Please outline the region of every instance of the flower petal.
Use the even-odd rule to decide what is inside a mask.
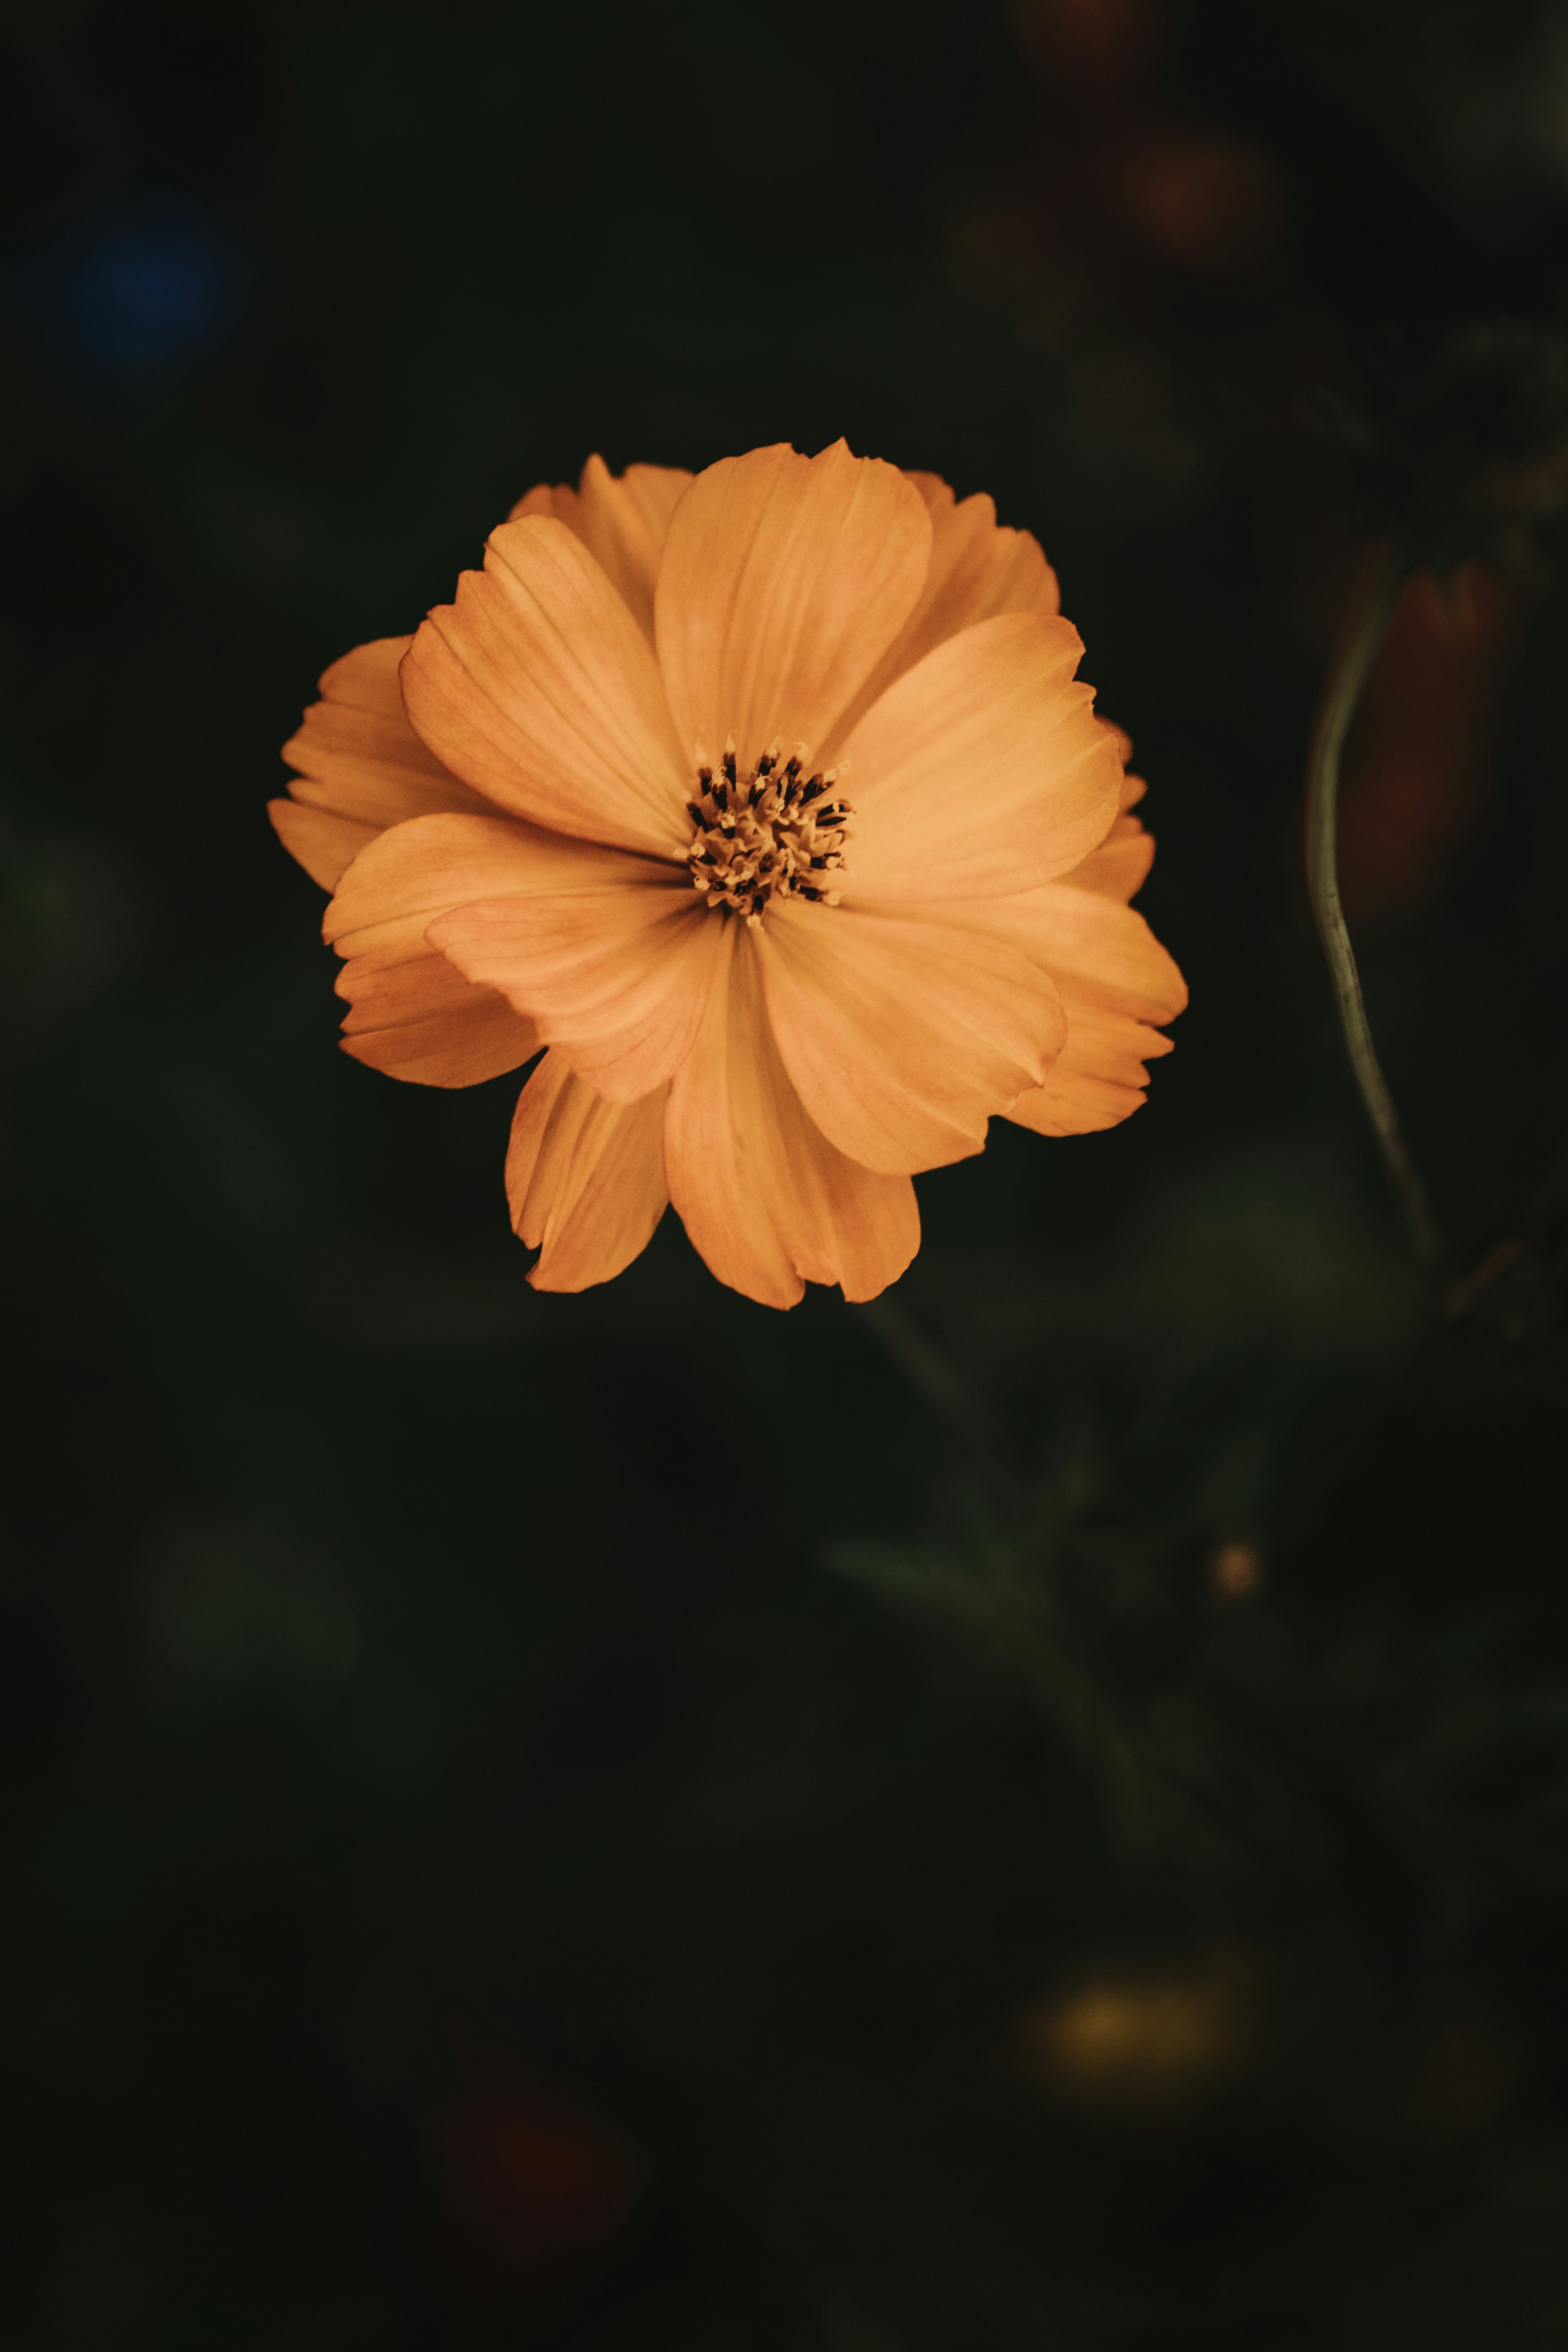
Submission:
[[[436,755],[495,804],[563,833],[669,857],[681,857],[690,835],[685,768],[675,752],[659,672],[649,646],[609,578],[565,524],[537,513],[498,527],[487,543],[484,572],[463,574],[454,604],[434,609],[416,635],[402,667],[402,694],[413,723]]]
[[[853,457],[841,441],[810,460],[782,445],[718,462],[698,476],[673,515],[654,601],[658,650],[681,751],[689,756],[699,742],[716,756],[733,730],[743,762],[748,762],[777,736],[820,749],[902,628],[921,593],[930,559],[931,528],[921,494],[889,464]]]
[[[1051,971],[1060,989],[1067,1017],[1067,1045],[1042,1083],[1007,1106],[1006,1116],[1041,1133],[1055,1135],[1089,1131],[1114,1125],[1139,1107],[1146,1082],[1145,1061],[1171,1050],[1171,1042],[1151,1024],[1173,1020],[1186,1005],[1186,988],[1178,969],[1139,914],[1073,877],[1032,892],[974,902],[943,910],[1018,947]]]
[[[610,877],[659,876],[667,870],[492,814],[483,817],[446,815],[413,819],[375,837],[346,870],[324,919],[324,934],[346,961],[337,988],[353,1007],[344,1023],[344,1051],[402,1079],[449,1087],[470,1085],[521,1065],[542,1043],[534,1024],[495,991],[474,983],[426,940],[428,926],[455,904],[499,890],[523,897],[591,887]]]
[[[390,961],[371,952],[347,962],[336,985],[352,1007],[343,1024],[342,1050],[358,1060],[402,1080],[446,1087],[465,1087],[517,1068],[538,1052],[540,1041],[535,1026],[495,991],[470,983],[441,953],[430,950]]]
[[[290,798],[277,798],[267,804],[267,814],[285,849],[321,887],[330,891],[348,865],[376,835],[378,828],[303,805]]]
[[[912,471],[904,476],[924,497],[933,527],[932,556],[922,594],[907,623],[845,715],[839,730],[846,737],[884,688],[942,642],[964,629],[1003,613],[1028,612],[1054,616],[1061,609],[1057,578],[1032,534],[997,524],[994,500],[980,493],[957,503],[950,487],[935,475]]]
[[[809,1115],[835,1146],[863,1166],[889,1173],[910,1172],[972,1155],[983,1147],[988,1118],[1042,1077],[1065,1041],[1066,1024],[1055,984],[1028,954],[977,927],[960,928],[943,919],[946,910],[784,907],[771,908],[758,937],[769,1014],[782,1060]]]
[[[605,1102],[577,1076],[559,1055],[551,1051],[530,1076],[516,1108],[505,1178],[514,1229],[526,1244],[541,1250],[528,1280],[542,1291],[574,1292],[614,1277],[644,1249],[668,1202],[662,1149],[665,1088],[627,1106]]]
[[[444,768],[415,733],[403,708],[397,669],[413,639],[403,635],[363,644],[330,666],[319,679],[320,700],[309,708],[281,756],[300,772],[290,782],[290,799],[272,802],[268,812],[285,846],[322,886],[331,889],[353,856],[381,831],[416,815],[441,811],[487,812],[489,804]]]
[[[1067,622],[1040,614],[1009,614],[978,624],[943,643],[890,687],[857,726],[845,747],[853,763],[848,886],[856,902],[937,900],[1027,889],[1071,869],[1105,838],[1117,813],[1123,769],[1114,732],[1092,716],[1091,688],[1072,679],[1082,645]]]
[[[873,1297],[904,1270],[919,1245],[918,1209],[908,1176],[873,1173],[839,1153],[808,1118],[774,1045],[764,997],[756,935],[725,925],[723,970],[694,1050],[673,1081],[665,1119],[665,1158],[672,1197],[694,1245],[718,1279],[763,1304],[787,1308],[800,1298],[805,1280],[838,1284],[852,1301]]]
[[[1016,948],[1049,971],[1061,982],[1071,980],[1092,991],[1103,1003],[1148,1023],[1166,1023],[1185,1009],[1188,996],[1180,971],[1139,913],[1103,894],[1066,879],[1026,893],[952,904],[941,910],[944,918],[978,929]]]
[[[1127,903],[1141,887],[1152,865],[1155,845],[1139,819],[1129,813],[1148,791],[1145,779],[1124,772],[1120,787],[1119,812],[1105,838],[1083,861],[1060,877],[1062,882]],[[1124,766],[1132,752],[1131,740],[1112,722],[1106,722]]]
[[[1106,839],[1085,859],[1061,878],[1061,884],[1103,895],[1126,905],[1142,886],[1152,866],[1155,844],[1138,818],[1124,813],[1116,818]]]
[[[429,925],[453,908],[485,897],[528,897],[664,880],[670,869],[492,813],[484,816],[444,815],[416,818],[378,835],[347,869],[323,918],[323,935],[344,958],[377,953],[387,963],[398,960],[398,952],[424,953]]]
[[[432,924],[427,936],[470,980],[497,989],[537,1022],[539,1033],[596,1091],[614,1102],[634,1101],[667,1081],[692,1048],[716,972],[723,925],[682,882],[626,886],[619,883],[575,893],[528,898],[494,896],[455,908]]]
[[[1103,1130],[1122,1122],[1144,1103],[1147,1075],[1144,1062],[1172,1050],[1172,1041],[1157,1030],[1106,1008],[1089,992],[1069,981],[1061,983],[1069,1026],[1067,1045],[1040,1087],[1028,1090],[1006,1108],[1003,1116],[1042,1135],[1056,1137]]]
[[[694,478],[687,470],[639,464],[629,467],[622,477],[613,477],[597,454],[588,460],[576,490],[565,485],[535,487],[511,509],[510,521],[532,514],[553,515],[569,528],[591,554],[624,600],[651,646],[653,641],[653,592],[664,541],[674,507]]]

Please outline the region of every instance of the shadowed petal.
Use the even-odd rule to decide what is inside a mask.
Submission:
[[[525,898],[493,895],[451,910],[431,925],[428,937],[470,980],[495,988],[536,1022],[540,1034],[596,1091],[617,1103],[637,1099],[667,1081],[692,1047],[716,971],[723,927],[682,884],[616,885],[581,892]]]
[[[584,545],[622,595],[651,646],[653,641],[653,599],[657,572],[671,515],[694,476],[683,469],[632,464],[621,478],[612,476],[600,456],[590,457],[576,490],[565,485],[536,487],[513,509],[509,521],[532,514],[552,515],[567,526]]]
[[[1141,887],[1152,866],[1156,844],[1137,817],[1124,814],[1116,818],[1105,841],[1061,878],[1062,884],[1098,894],[1126,904]]]
[[[778,736],[820,749],[905,622],[920,593],[929,562],[931,526],[920,494],[893,466],[852,457],[842,441],[809,460],[783,445],[720,462],[699,475],[676,509],[665,544],[655,599],[657,645],[679,745],[688,758],[699,741],[716,756],[732,729],[745,764]]]
[[[923,593],[906,625],[834,731],[844,738],[886,687],[948,637],[981,621],[1014,611],[1055,615],[1061,609],[1057,578],[1032,534],[997,524],[994,501],[981,493],[957,503],[951,488],[935,475],[914,472],[905,475],[925,499],[934,530],[931,560]],[[831,760],[835,750],[831,742],[823,746],[823,757]]]
[[[402,1080],[446,1087],[465,1087],[517,1068],[538,1051],[540,1042],[535,1026],[495,991],[470,983],[441,953],[427,950],[389,961],[371,953],[351,959],[340,975],[337,988],[352,1006],[343,1024],[342,1049],[359,1061]]]
[[[664,1168],[663,1134],[665,1088],[630,1104],[607,1103],[576,1076],[560,1055],[551,1051],[530,1076],[516,1108],[507,1161],[506,1181],[514,1229],[526,1244],[541,1250],[528,1280],[540,1290],[572,1292],[612,1279],[644,1249],[668,1202]]]
[[[1082,646],[1069,623],[1040,614],[1009,614],[979,624],[944,643],[890,687],[855,729],[845,748],[854,770],[846,788],[855,812],[850,844],[850,889],[857,902],[934,900],[1026,889],[1071,869],[1104,838],[1117,814],[1123,768],[1114,732],[1092,716],[1091,688],[1072,679]]]
[[[1083,861],[1060,877],[1062,882],[1127,903],[1141,887],[1152,866],[1155,845],[1139,819],[1128,813],[1145,797],[1147,788],[1145,779],[1126,772],[1122,778],[1118,814],[1105,838]],[[1122,730],[1111,724],[1110,730],[1123,762],[1131,755],[1132,744]]]
[[[332,888],[352,856],[381,831],[420,814],[446,811],[488,813],[490,804],[445,769],[414,732],[403,707],[397,668],[413,640],[405,636],[371,641],[331,664],[319,681],[320,700],[306,710],[300,728],[285,746],[281,756],[299,772],[289,785],[290,798],[269,803],[269,814],[285,846],[323,887]]]
[[[494,814],[482,816],[443,815],[415,819],[379,835],[348,867],[323,918],[323,936],[344,958],[376,952],[391,962],[399,950],[423,950],[431,921],[457,905],[496,896],[532,896],[665,879],[671,869]]]
[[[375,837],[379,828],[298,803],[291,798],[277,798],[267,803],[268,818],[286,850],[319,885],[329,891],[355,856]]]
[[[915,1171],[972,1155],[983,1147],[988,1118],[1043,1075],[1065,1041],[1066,1024],[1055,984],[1028,954],[980,929],[948,924],[945,910],[784,908],[771,909],[758,938],[770,1020],[783,1063],[810,1116],[838,1148],[863,1166],[891,1173]]]
[[[716,1277],[762,1304],[786,1308],[799,1301],[806,1280],[839,1285],[852,1301],[873,1297],[904,1270],[919,1245],[918,1212],[908,1176],[876,1174],[837,1151],[807,1116],[772,1042],[762,990],[756,935],[725,925],[721,983],[713,990],[698,1041],[672,1084],[665,1120],[665,1158],[672,1197],[694,1245]]]
[[[429,925],[455,903],[499,889],[519,897],[584,888],[613,877],[661,876],[667,870],[492,814],[483,817],[444,815],[414,819],[377,835],[346,869],[324,919],[324,935],[346,961],[337,988],[353,1007],[344,1023],[344,1051],[400,1078],[444,1086],[466,1086],[517,1066],[538,1050],[541,1041],[533,1024],[494,990],[475,984],[426,940]]]
[[[675,753],[658,667],[643,633],[604,572],[564,523],[536,514],[499,526],[487,543],[484,572],[463,574],[454,604],[435,608],[417,633],[401,671],[405,705],[414,726],[438,757],[498,806],[564,834],[679,858],[689,837],[685,767]]]

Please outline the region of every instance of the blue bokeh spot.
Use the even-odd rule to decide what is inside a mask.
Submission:
[[[122,200],[97,208],[7,265],[0,279],[8,308],[47,373],[87,398],[114,405],[138,404],[196,372],[230,337],[247,310],[256,274],[251,252],[226,222],[194,197],[179,193]]]

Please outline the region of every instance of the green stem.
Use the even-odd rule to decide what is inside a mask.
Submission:
[[[1405,568],[1396,549],[1388,545],[1373,551],[1361,575],[1328,673],[1317,713],[1309,762],[1306,822],[1307,877],[1313,912],[1332,977],[1349,1058],[1418,1256],[1434,1268],[1443,1256],[1440,1234],[1421,1178],[1410,1156],[1372,1040],[1359,976],[1341,904],[1337,875],[1337,824],[1340,776],[1345,740],[1405,582]]]
[[[987,1469],[1001,1475],[1006,1484],[1006,1451],[985,1398],[936,1340],[893,1299],[885,1295],[857,1306],[857,1315],[928,1408],[945,1423]]]

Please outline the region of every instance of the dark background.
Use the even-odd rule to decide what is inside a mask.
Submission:
[[[1481,530],[1465,485],[1550,446],[1568,368],[1568,12],[1528,0],[788,0],[658,6],[8,0],[1,68],[0,821],[5,907],[4,1796],[4,2345],[19,2352],[358,2352],[550,2345],[617,2352],[1012,2352],[1012,2347],[1510,2347],[1568,2337],[1568,1668],[1555,1156],[1568,1137],[1563,913],[1568,612],[1547,533]],[[500,1187],[514,1080],[455,1096],[396,1086],[340,1056],[317,893],[267,829],[278,746],[338,653],[417,623],[531,482],[838,437],[994,498],[1055,562],[1103,706],[1133,732],[1161,850],[1142,903],[1194,992],[1145,1109],[1118,1132],[1052,1144],[1001,1126],[982,1159],[920,1180],[926,1239],[889,1326],[821,1293],[781,1318],[719,1289],[674,1222],[615,1285],[574,1299],[534,1296]],[[1460,1272],[1520,1237],[1472,1313],[1437,1321],[1404,1243],[1345,1066],[1297,870],[1305,736],[1361,539],[1395,516],[1435,561],[1487,560],[1402,606],[1350,761],[1345,877],[1378,1037]],[[1051,1611],[1045,1677],[958,1621],[1013,1577]],[[899,1368],[914,1335],[988,1402],[968,1449]]]

